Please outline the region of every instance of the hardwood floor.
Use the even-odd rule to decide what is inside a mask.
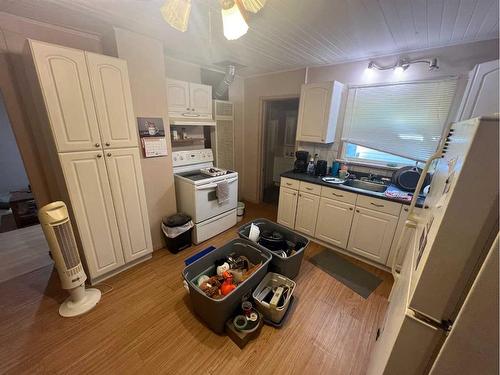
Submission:
[[[68,319],[60,318],[57,311],[59,305],[68,295],[60,290],[57,275],[49,266],[0,284],[0,373],[18,374],[22,373],[121,374],[137,373],[192,374],[364,374],[376,331],[383,318],[392,282],[390,274],[351,259],[384,280],[368,299],[364,299],[306,260],[323,248],[313,242],[308,249],[297,280],[296,302],[289,320],[281,330],[264,325],[261,335],[241,350],[227,336],[215,334],[203,325],[190,311],[188,295],[182,285],[181,273],[184,259],[209,245],[220,246],[237,235],[236,227],[202,244],[189,248],[176,255],[163,250],[155,252],[152,259],[105,281],[114,289],[104,295],[96,308],[84,316]],[[273,206],[247,204],[246,221],[259,217],[275,219],[276,213]],[[102,285],[101,290],[106,291],[106,286]]]
[[[14,278],[52,264],[52,261],[49,255],[49,248],[40,224],[36,224],[28,227],[17,229],[11,231],[0,233],[0,283]]]

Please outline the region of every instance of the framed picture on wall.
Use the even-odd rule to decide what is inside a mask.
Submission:
[[[138,117],[137,119],[139,131],[140,138],[149,137],[164,137],[165,135],[163,120],[162,118]]]

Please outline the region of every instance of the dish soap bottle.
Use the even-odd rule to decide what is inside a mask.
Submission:
[[[315,171],[315,167],[314,160],[313,156],[311,154],[310,160],[307,167],[307,174],[312,175],[314,175]]]

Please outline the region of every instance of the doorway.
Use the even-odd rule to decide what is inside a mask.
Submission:
[[[277,205],[279,197],[279,183],[281,174],[292,169],[295,160],[297,117],[298,118],[299,98],[287,98],[285,99],[272,99],[263,101],[264,110],[263,123],[263,148],[261,190],[263,202]]]
[[[21,275],[52,264],[49,254],[49,248],[37,217],[37,208],[22,158],[12,128],[3,96],[0,91],[0,222],[0,283]]]

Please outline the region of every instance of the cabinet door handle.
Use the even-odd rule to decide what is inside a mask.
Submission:
[[[343,195],[341,194],[337,194],[332,192],[332,196],[333,195],[337,197],[343,197]]]
[[[408,208],[404,208],[404,211],[407,212],[408,212]]]
[[[110,157],[113,155],[111,153],[107,153],[107,156]]]
[[[361,213],[360,212],[357,208],[356,211],[357,213]]]
[[[353,211],[353,208],[351,207],[349,207],[349,210]]]
[[[108,142],[105,143],[106,146],[110,146],[110,143]]]
[[[286,185],[288,186],[292,186],[292,183],[287,182]]]
[[[192,107],[191,111],[195,111],[194,107],[193,109]]]
[[[97,158],[101,158],[102,156],[102,154],[97,154]]]
[[[299,193],[299,197],[302,197],[302,194]]]
[[[310,190],[309,191],[313,190],[313,188],[307,187],[306,186],[306,190]]]
[[[370,204],[376,207],[384,207],[384,205],[380,204],[376,204],[372,202]]]
[[[93,145],[97,148],[101,146],[100,145],[99,143],[95,143],[95,145]]]
[[[185,109],[189,111],[191,109],[189,107]]]

